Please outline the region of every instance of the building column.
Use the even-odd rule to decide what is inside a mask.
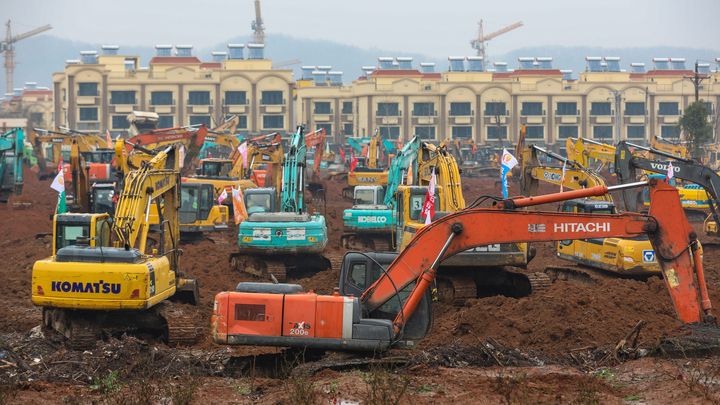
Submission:
[[[147,111],[146,89],[147,85],[143,82],[140,86],[140,110],[143,111]]]
[[[68,75],[67,97],[68,101],[67,106],[67,124],[69,128],[76,128],[78,110],[77,112],[76,98],[75,81],[74,75]]]
[[[333,111],[334,115],[334,133],[332,138],[335,142],[339,142],[340,126],[341,118],[340,120],[341,115],[340,102],[339,98],[334,98],[334,107]]]
[[[108,79],[107,74],[103,74],[101,83],[102,91],[100,113],[100,126],[99,131],[101,134],[103,129],[109,129],[109,119],[108,96]]]
[[[404,144],[406,140],[410,139],[409,136],[410,121],[411,113],[409,103],[409,96],[404,94],[403,99],[403,104],[402,127],[402,135],[400,138]]]
[[[288,86],[288,116],[289,128],[293,131],[296,125],[301,124],[300,122],[296,122],[296,116],[294,108],[295,104],[292,100],[293,94],[295,91],[295,84],[291,82]]]
[[[657,133],[657,119],[656,112],[657,114],[655,103],[655,95],[648,95],[648,104],[650,105],[645,107],[649,109],[649,121],[646,130],[645,139],[648,143]]]
[[[556,137],[553,137],[554,132],[555,128],[553,96],[548,94],[547,99],[547,133],[546,138],[548,146],[554,146],[556,142]],[[551,150],[555,150],[554,148],[550,148]]]
[[[63,124],[62,117],[62,91],[60,82],[54,82],[53,85],[54,94],[53,97],[54,104],[53,121],[55,122],[50,123],[50,127],[57,127]]]
[[[476,110],[474,115],[475,129],[475,136],[474,141],[475,139],[476,144],[485,144],[486,142],[482,136],[482,119],[481,108],[482,102],[480,94],[476,94]]]
[[[374,127],[373,122],[373,96],[369,95],[368,97],[367,95],[367,130],[369,131],[373,131]],[[360,136],[360,132],[358,127],[356,130],[356,135]]]
[[[580,126],[578,130],[578,137],[582,137],[589,138],[590,131],[588,126],[589,122],[589,111],[588,106],[587,95],[583,94],[581,97],[581,116],[580,120],[581,122]]]
[[[511,144],[515,143],[517,140],[516,136],[516,131],[519,131],[520,113],[518,106],[518,96],[512,93],[511,98],[511,118],[510,122],[506,124],[507,128],[508,140]],[[501,143],[502,146],[502,140]]]
[[[253,82],[251,85],[251,92],[252,96],[251,109],[252,123],[248,126],[250,126],[250,133],[257,133],[258,129],[258,104],[259,102],[257,92],[257,84]]]
[[[449,137],[446,131],[448,130],[447,125],[447,111],[449,107],[446,103],[446,94],[442,94],[439,96],[440,100],[440,104],[441,108],[439,110],[439,122],[438,129],[441,131],[444,138],[440,139],[439,136],[442,134],[438,133],[436,135],[436,140],[441,141]]]
[[[175,126],[177,127],[181,127],[185,125],[184,121],[185,115],[185,110],[184,89],[184,85],[179,83],[178,88],[178,97],[177,101],[178,117],[178,121]]]
[[[217,83],[214,85],[215,89],[214,112],[215,118],[217,125],[221,125],[225,119],[222,108],[222,96],[220,88],[220,83]]]

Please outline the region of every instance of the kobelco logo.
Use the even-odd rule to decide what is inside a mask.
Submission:
[[[559,181],[563,178],[559,174],[545,171],[544,173],[543,171],[543,176],[546,180],[555,181]]]
[[[359,217],[358,218],[358,222],[361,223],[384,223],[388,222],[386,217],[378,216],[361,216]]]
[[[603,223],[594,223],[560,223],[554,224],[554,232],[586,232],[590,233],[605,232],[610,232],[611,227],[609,222]]]
[[[658,163],[651,163],[651,168],[655,170],[667,172],[669,167],[669,165],[668,164]],[[678,172],[680,171],[680,167],[677,167],[673,166],[673,171],[677,173]]]

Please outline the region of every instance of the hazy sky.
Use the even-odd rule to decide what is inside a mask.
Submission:
[[[468,41],[475,35],[480,17],[486,21],[486,32],[490,32],[521,19],[526,25],[489,43],[491,52],[502,53],[525,46],[558,45],[578,45],[612,47],[651,46],[681,46],[720,49],[720,0],[450,0],[435,1],[423,0],[262,0],[263,17],[268,34],[281,33],[298,37],[329,40],[361,47],[417,52],[437,57],[472,54]],[[203,47],[223,42],[230,37],[249,34],[254,12],[252,0],[197,0],[190,2],[170,0],[0,0],[0,22],[12,17],[16,34],[50,22],[54,28],[49,34],[69,39],[125,45],[152,45],[158,43],[187,43]]]

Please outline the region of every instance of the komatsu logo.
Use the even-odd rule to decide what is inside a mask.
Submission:
[[[660,163],[650,163],[651,168],[655,170],[666,172],[668,171],[668,164]],[[677,173],[681,172],[680,171],[680,167],[677,167],[673,166],[673,171]]]
[[[361,223],[385,223],[387,222],[387,218],[382,216],[362,216],[358,217],[358,222]]]
[[[558,223],[554,224],[554,232],[586,232],[590,233],[605,232],[610,232],[611,227],[609,222],[601,223],[600,222],[594,223]]]
[[[159,180],[155,183],[155,189],[158,190],[168,185],[170,181],[171,180],[167,177],[166,177]]]
[[[79,282],[57,281],[51,281],[51,290],[54,292],[90,293],[103,294],[119,294],[121,291],[121,284],[117,283],[107,283],[102,280],[98,282]]]

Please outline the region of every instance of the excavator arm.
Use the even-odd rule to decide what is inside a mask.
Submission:
[[[298,126],[296,132],[290,142],[289,149],[283,165],[283,173],[281,199],[281,212],[287,212],[302,213],[304,209],[303,195],[304,191],[304,174],[306,154],[306,145],[304,139],[304,127]]]
[[[70,166],[72,177],[72,187],[74,199],[74,204],[80,211],[78,212],[90,212],[89,193],[89,179],[85,160],[80,152],[80,148],[77,141],[75,139],[71,146],[71,153]]]
[[[663,151],[634,144],[626,141],[621,141],[616,149],[615,170],[620,184],[636,181],[638,169],[656,173],[668,174],[669,162],[650,159],[631,152],[630,147],[648,152],[665,158],[672,159],[674,177],[697,184],[704,188],[709,197],[709,204],[713,218],[716,223],[720,223],[717,210],[718,199],[720,195],[720,175],[708,167],[693,160],[674,155]],[[637,211],[639,198],[638,190],[623,190],[623,197],[627,211]]]
[[[129,156],[130,165],[134,168],[140,168],[140,161],[150,159],[145,152],[135,150],[134,146],[139,146],[149,150],[154,150],[167,147],[169,145],[180,144],[184,147],[185,151],[182,167],[182,176],[189,175],[192,170],[193,162],[198,156],[207,136],[208,132],[207,128],[203,125],[196,129],[180,128],[156,129],[149,132],[136,135],[128,139],[126,146]],[[139,157],[133,156],[139,153]]]
[[[377,128],[374,134],[371,138],[368,145],[367,167],[374,169],[379,167],[378,163],[380,160],[380,147],[382,139],[379,134],[379,130]]]
[[[393,204],[398,187],[402,184],[405,175],[411,172],[416,175],[418,171],[417,166],[417,155],[420,148],[420,139],[415,137],[405,144],[396,157],[392,160],[388,174],[388,182],[383,204],[389,206]]]
[[[319,171],[323,153],[326,142],[326,131],[323,127],[322,129],[316,130],[305,135],[305,143],[307,148],[315,148],[315,152],[313,164],[313,176],[319,176]]]
[[[418,170],[421,174],[417,180],[419,185],[425,185],[429,184],[431,172],[435,170],[437,184],[443,188],[442,197],[446,199],[444,206],[447,211],[454,212],[465,208],[465,202],[462,191],[462,187],[459,168],[455,159],[443,145],[439,147],[428,143],[423,142],[421,146],[422,151],[419,155]]]
[[[606,185],[604,179],[600,176],[585,168],[579,163],[542,148],[535,145],[530,145],[523,150],[521,162],[522,166],[520,179],[521,195],[538,195],[539,184],[541,181],[557,185],[561,185],[569,189],[574,190],[602,185]],[[538,153],[541,153],[554,159],[562,163],[564,167],[558,167],[543,165],[538,158]],[[612,201],[611,195],[602,195],[597,198],[606,201]]]
[[[600,167],[596,168],[597,172],[603,167],[612,165],[614,161],[616,148],[614,146],[586,138],[578,137],[577,139],[569,138],[566,141],[566,149],[568,158],[577,162],[586,168],[591,169],[591,159],[600,163]]]
[[[128,172],[125,177],[124,186],[117,205],[115,219],[112,225],[112,233],[115,235],[115,247],[137,248],[141,253],[145,253],[149,224],[150,203],[156,202],[160,216],[161,233],[170,232],[170,237],[161,237],[165,243],[160,254],[167,254],[179,240],[179,224],[174,223],[178,215],[174,211],[180,208],[178,198],[180,184],[178,146],[170,145],[155,155],[148,161],[141,163],[141,168]],[[158,199],[162,199],[162,210]],[[163,211],[168,214],[163,217]]]
[[[601,195],[611,190],[637,186],[642,183],[611,187],[602,186],[535,197],[503,200],[497,208],[471,208],[442,217],[418,232],[406,249],[399,254],[379,279],[366,290],[361,297],[366,311],[371,312],[395,296],[398,292],[412,283],[416,283],[393,322],[396,336],[400,334],[407,320],[413,315],[423,296],[433,283],[439,263],[444,259],[467,249],[495,243],[531,242],[610,237],[631,237],[643,234],[649,235],[664,274],[664,279],[679,319],[685,323],[696,323],[711,319],[711,307],[705,283],[701,256],[695,234],[687,221],[676,189],[664,183],[652,180],[651,185],[651,206],[649,215],[629,213],[621,214],[578,214],[513,210],[522,207]]]

